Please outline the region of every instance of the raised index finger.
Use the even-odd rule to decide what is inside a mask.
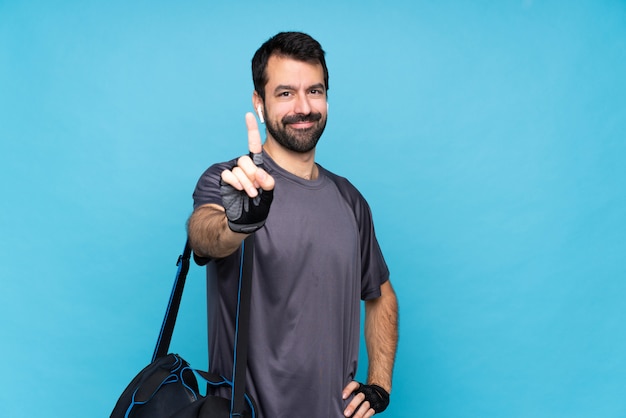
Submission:
[[[262,151],[262,145],[261,138],[256,119],[252,112],[248,112],[245,117],[248,134],[248,145],[250,153],[255,154],[260,154]]]

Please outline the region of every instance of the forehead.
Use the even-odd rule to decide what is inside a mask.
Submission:
[[[267,70],[267,83],[266,88],[269,90],[278,85],[304,86],[307,87],[316,84],[324,84],[324,77],[323,68],[320,63],[309,62],[296,60],[292,58],[277,55],[273,55],[268,59]]]

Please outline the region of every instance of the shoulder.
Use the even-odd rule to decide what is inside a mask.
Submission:
[[[329,179],[333,182],[342,196],[353,210],[357,218],[362,218],[362,216],[370,217],[370,208],[365,198],[355,186],[346,178],[336,174],[319,166],[320,171]]]
[[[341,194],[348,198],[355,199],[364,199],[363,197],[356,187],[346,178],[336,174],[318,165],[321,173],[322,173],[336,185]]]
[[[204,178],[211,177],[215,177],[217,174],[218,178],[224,170],[232,168],[236,164],[237,158],[231,160],[223,162],[216,163],[207,168],[204,172],[200,178],[201,181]]]
[[[222,171],[232,168],[237,160],[235,159],[228,161],[214,164],[205,170],[198,180],[193,194],[194,204],[194,208],[210,203],[221,204],[221,197],[219,193],[219,185]]]
[[[207,168],[200,177],[197,184],[197,188],[209,187],[213,187],[219,185],[221,174],[225,169],[229,169],[233,167],[236,163],[236,159],[224,162],[216,163]]]

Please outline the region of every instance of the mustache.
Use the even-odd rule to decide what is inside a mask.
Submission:
[[[282,120],[282,124],[289,124],[301,122],[315,122],[320,121],[322,117],[321,113],[311,113],[309,114],[298,114],[285,116]]]

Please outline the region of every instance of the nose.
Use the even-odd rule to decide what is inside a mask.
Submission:
[[[299,95],[296,99],[294,111],[297,114],[302,114],[307,115],[311,113],[311,107],[309,102],[309,98],[305,95]]]

